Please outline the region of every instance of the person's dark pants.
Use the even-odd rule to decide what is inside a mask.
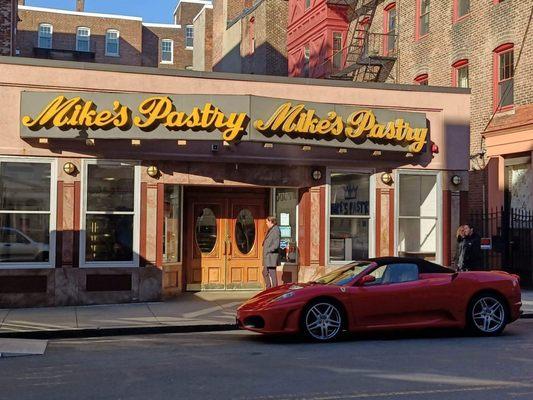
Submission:
[[[267,289],[278,285],[277,280],[277,276],[276,267],[263,267],[263,275],[265,283]]]

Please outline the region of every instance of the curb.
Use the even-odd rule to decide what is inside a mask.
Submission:
[[[156,334],[179,333],[193,333],[210,332],[238,330],[237,324],[220,324],[218,325],[196,325],[174,326],[154,326],[132,327],[110,328],[71,329],[63,330],[41,331],[9,332],[0,333],[0,338],[41,339],[58,339],[81,338],[112,336],[143,335]]]
[[[240,330],[235,324],[220,324],[218,325],[195,325],[173,326],[155,326],[133,327],[111,328],[70,329],[64,330],[40,331],[10,332],[0,333],[0,338],[39,339],[60,339],[101,337],[112,336],[144,335],[159,334],[184,333],[200,333],[230,331]],[[533,319],[533,313],[525,313],[520,316],[520,319]]]

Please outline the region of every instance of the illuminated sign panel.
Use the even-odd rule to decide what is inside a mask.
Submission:
[[[417,153],[422,152],[429,140],[425,114],[336,104],[316,103],[252,96],[226,95],[153,95],[101,93],[69,93],[23,92],[21,102],[21,137],[116,139],[170,139],[244,141],[382,150],[403,151]]]

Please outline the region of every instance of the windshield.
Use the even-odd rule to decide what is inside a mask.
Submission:
[[[367,261],[353,263],[348,265],[337,269],[331,272],[316,280],[315,283],[332,285],[336,285],[340,286],[345,285],[351,281],[358,275],[366,269],[371,263]]]

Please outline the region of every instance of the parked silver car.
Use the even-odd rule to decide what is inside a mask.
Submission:
[[[35,241],[24,233],[17,229],[6,227],[0,227],[0,262],[18,262],[47,261],[49,256],[49,245],[47,244]]]

